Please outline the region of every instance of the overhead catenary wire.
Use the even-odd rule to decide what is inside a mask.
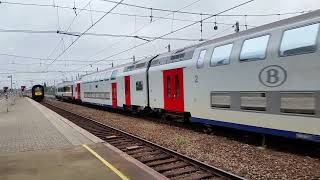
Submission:
[[[122,2],[125,0],[121,0],[106,13],[101,17],[93,24],[85,30],[82,34],[86,33],[99,22],[112,11]],[[75,39],[65,50],[61,53],[50,63],[45,70],[47,70],[50,66],[53,63],[59,58],[63,55],[64,55],[65,51],[66,53],[68,49],[82,37],[82,35],[81,35]]]
[[[239,17],[243,16],[252,17],[259,17],[274,16],[291,15],[307,13],[307,12],[311,12],[313,10],[306,10],[304,11],[298,11],[281,13],[277,13],[257,14],[230,14],[216,15],[219,16],[224,16]],[[29,6],[44,7],[51,7],[55,8],[57,7],[61,9],[65,9],[74,11],[74,8],[69,6],[65,6],[48,4],[29,3],[13,2],[4,1],[0,1],[0,3],[11,5]],[[200,15],[213,15],[209,13],[192,12],[184,11],[182,11],[177,12],[174,10],[166,10],[166,12],[178,13],[182,13]],[[114,12],[109,13],[111,14],[118,15],[131,16],[135,16],[139,17],[150,18],[150,15],[145,15],[133,14]],[[84,11],[100,13],[106,13],[106,11],[101,10],[89,9],[85,9],[86,5],[84,8],[75,8],[80,11]],[[162,17],[152,15],[153,18],[160,18]],[[143,7],[146,9],[151,9],[148,7]],[[154,9],[152,10],[156,9],[158,8],[152,8]],[[76,14],[79,15],[79,12]],[[171,18],[166,18],[169,19],[173,19]]]
[[[121,3],[121,5],[127,6],[144,9],[149,10],[158,11],[176,13],[187,14],[192,15],[196,15],[203,16],[201,15],[210,16],[215,15],[211,13],[193,12],[187,11],[183,11],[175,12],[175,10],[166,9],[160,8],[149,7],[132,4],[126,3]],[[263,14],[238,14],[220,15],[216,15],[219,16],[273,16],[284,15],[288,15],[302,13],[307,12],[305,11],[300,11],[298,12],[279,13]],[[102,1],[112,3],[117,3],[117,1],[109,0],[99,0]]]
[[[45,61],[51,61],[55,59],[49,58],[45,58],[29,56],[25,56],[13,54],[4,53],[0,53],[0,56],[6,56],[18,58],[29,59]],[[63,61],[80,62],[85,62],[83,63],[87,62],[89,63],[92,62],[96,62],[93,60],[87,60],[71,59],[61,59],[57,61]],[[131,57],[129,58],[123,58],[111,59],[108,61],[120,61],[129,60],[133,58]],[[140,57],[136,57],[139,58],[144,58],[148,56],[142,56]]]
[[[1,64],[0,65],[4,66],[7,65],[13,65],[17,66],[16,65],[26,66],[30,66],[41,65],[39,66],[45,65],[49,65],[46,63],[21,63],[11,62],[7,62],[9,63]],[[73,66],[82,65],[86,65],[88,64],[82,63],[74,63],[62,64],[58,64],[56,63],[51,66]],[[99,64],[99,66],[103,66],[110,65],[110,63],[105,64],[105,63],[103,64]]]
[[[95,71],[14,71],[10,72],[0,72],[0,74],[38,74],[53,73],[84,73],[97,72]]]
[[[27,29],[29,30],[21,29],[0,29],[0,32],[15,33],[21,33],[40,34],[61,34],[73,36],[81,36],[85,35],[90,36],[111,37],[122,37],[135,38],[144,40],[149,39],[154,39],[158,37],[146,36],[135,35],[117,34],[98,33],[90,33],[72,32],[58,31],[50,30],[52,31],[46,30],[33,30]],[[159,39],[168,40],[189,41],[199,41],[203,39],[180,38],[178,37],[171,37],[169,38],[161,38]]]
[[[100,50],[94,54],[87,58],[90,59],[94,57],[108,49],[112,48],[115,45],[126,39],[126,37],[125,37],[120,40],[114,43],[107,47]],[[150,25],[158,21],[160,19],[157,19],[153,21],[136,30],[135,28],[134,32],[130,33],[130,35],[133,35],[139,32]],[[201,1],[202,0],[196,0],[192,2],[177,10],[175,11],[179,11],[186,8],[191,6]],[[164,16],[161,17],[166,17],[172,14],[173,13],[170,13]]]
[[[55,47],[50,53],[47,58],[51,57],[51,56],[56,50],[59,46],[61,42],[62,43],[64,41],[63,38],[63,36],[60,41],[59,41]],[[70,29],[75,20],[78,16],[83,10],[80,10],[72,20],[67,29],[66,31],[67,33]],[[89,3],[88,3],[83,7],[86,8],[92,0],[90,0]],[[59,30],[58,28],[57,32]],[[60,5],[59,7],[61,8]]]
[[[281,15],[279,14],[271,14],[267,15],[262,15],[262,16],[277,15]],[[153,18],[156,19],[157,17],[153,15]],[[190,20],[180,20],[183,21],[192,21]],[[305,12],[297,12],[299,13],[303,13],[308,11],[303,11]],[[116,58],[115,60],[111,60],[114,61],[118,61]],[[118,14],[116,13],[109,13],[112,14]],[[81,8],[76,9],[79,10],[81,10]],[[122,15],[125,15],[125,13],[122,13]],[[104,11],[98,11],[101,12],[106,12]],[[205,23],[210,23],[208,22],[202,22]],[[89,61],[92,62],[96,62],[94,61]],[[88,11],[92,12],[89,10],[88,10]],[[136,16],[139,17],[139,16],[140,15]],[[230,15],[233,16],[235,15]],[[159,19],[161,18],[160,16]],[[241,16],[243,16],[242,14]],[[170,19],[172,19],[171,17]],[[99,36],[98,34],[97,36]],[[42,60],[41,58],[40,60]],[[53,60],[52,58],[51,60]],[[59,61],[58,59],[57,61]],[[88,62],[87,60],[86,62]],[[147,18],[147,15],[146,16]]]
[[[192,23],[182,27],[170,32],[166,33],[162,35],[157,38],[153,39],[150,41],[142,43],[132,47],[119,52],[102,59],[95,61],[93,64],[103,61],[116,56],[122,54],[131,50],[149,43],[154,41],[160,38],[162,38],[166,36],[182,30],[192,26],[198,23],[200,23],[200,21],[198,21],[193,23]],[[203,21],[207,20],[213,17],[218,15],[229,11],[237,8],[241,6],[245,5],[254,1],[255,0],[251,0],[247,1],[232,7],[219,12],[211,16],[207,17],[201,20]],[[80,67],[80,69],[82,68],[84,67]]]

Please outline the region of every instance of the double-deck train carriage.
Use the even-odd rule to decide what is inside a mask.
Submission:
[[[164,54],[153,60],[149,71],[150,91],[150,107],[159,108],[175,112],[189,112],[191,116],[191,121],[214,125],[223,126],[266,134],[270,134],[294,138],[301,138],[320,142],[320,82],[318,78],[320,74],[319,36],[320,10],[314,12],[273,23],[238,33],[215,39],[193,47],[182,49],[171,54]]]
[[[64,81],[64,82],[57,84],[56,93],[55,95],[57,99],[66,100],[73,100],[73,82],[71,81]]]
[[[123,108],[138,111],[144,109],[147,105],[147,79],[146,72],[150,58],[147,58],[140,61],[130,63],[113,68],[98,72],[94,73],[84,76],[81,80],[81,95],[83,103],[88,103],[105,106],[109,106],[115,108]]]
[[[150,66],[148,70],[149,80],[149,89],[150,107],[155,110],[164,110],[168,113],[173,113],[182,115],[187,117],[190,116],[189,111],[185,111],[185,99],[192,98],[194,95],[188,96],[184,95],[186,88],[190,88],[185,85],[186,78],[185,71],[185,67],[193,67],[193,57],[194,51],[197,46],[188,47],[168,53],[162,54],[156,57],[151,61]]]
[[[76,102],[81,102],[81,81],[74,81],[72,87],[72,99]]]
[[[112,73],[112,69],[108,69],[106,70],[94,73],[84,76],[81,80],[81,96],[82,102],[104,106],[113,107],[111,106],[117,107],[116,99],[118,99],[116,97],[112,96],[112,82],[114,82],[116,73]]]
[[[194,99],[186,99],[186,111],[190,111],[192,115],[192,121],[224,126],[263,133],[279,135],[294,138],[303,138],[320,142],[319,95],[320,86],[318,78],[320,66],[319,57],[319,34],[320,10],[316,12],[281,21],[205,43],[195,51],[195,65],[185,69],[189,82],[194,81],[192,88],[186,88],[185,94],[193,95]]]
[[[148,85],[149,87],[148,80],[148,71],[150,61],[153,57],[149,58],[147,58],[131,63],[127,64],[124,69],[123,72],[118,73],[118,81],[117,81],[123,88],[124,86],[124,95],[123,93],[124,100],[123,104],[125,109],[129,109],[137,112],[143,110],[147,107],[149,107],[148,92]]]
[[[43,100],[44,98],[44,87],[41,85],[34,85],[31,90],[31,95],[32,99],[39,102]]]

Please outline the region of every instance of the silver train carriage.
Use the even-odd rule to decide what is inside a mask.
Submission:
[[[319,142],[320,138],[320,78],[320,54],[319,49],[320,39],[319,34],[320,10],[258,27],[212,40],[196,45],[148,58],[84,76],[81,81],[80,97],[82,102],[115,108],[124,108],[137,111],[146,109],[183,115],[191,121],[212,125],[221,126],[265,134],[269,134],[291,138],[296,138]]]
[[[64,82],[57,84],[56,87],[55,97],[58,99],[63,100],[73,100],[73,86],[74,82],[70,81],[64,81]]]

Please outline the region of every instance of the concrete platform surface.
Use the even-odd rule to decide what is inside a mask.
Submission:
[[[17,98],[14,104],[9,106],[9,113],[5,112],[0,112],[0,180],[52,180],[77,179],[75,180],[106,179],[166,179],[165,177],[119,150],[69,121],[38,103],[28,98]]]
[[[45,151],[35,151],[14,153],[0,154],[0,180],[58,180],[94,180],[105,179],[109,180],[118,179],[123,179],[113,171],[102,163],[84,147],[80,145],[71,148]],[[151,173],[147,173],[137,165],[130,163],[124,158],[118,158],[117,154],[107,149],[103,143],[98,143],[89,145],[92,150],[101,153],[100,155],[115,167],[125,177],[129,179],[149,180],[156,179],[166,179],[160,176],[155,176]]]
[[[59,132],[49,120],[45,117],[41,111],[40,111],[25,98],[17,98],[14,105],[9,104],[9,112],[3,111],[0,112],[0,152],[16,152],[27,151],[42,150],[56,148],[60,148],[69,147],[73,145],[66,139],[64,135]]]

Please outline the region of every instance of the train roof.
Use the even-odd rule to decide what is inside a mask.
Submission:
[[[284,26],[298,22],[299,22],[312,19],[314,18],[318,18],[320,15],[320,10],[316,10],[311,12],[285,19],[267,24],[260,26],[236,33],[231,34],[221,37],[215,39],[209,40],[205,42],[200,44],[199,46],[204,46],[226,40],[248,35],[257,33],[269,30],[274,28],[278,28],[279,27]]]
[[[315,10],[315,11],[285,19],[271,23],[260,26],[236,33],[231,34],[221,37],[192,45],[177,49],[170,52],[167,52],[156,55],[149,57],[147,57],[141,60],[133,62],[130,62],[113,67],[108,68],[103,70],[82,76],[81,80],[87,79],[92,76],[96,76],[101,73],[107,72],[111,75],[111,71],[118,69],[126,71],[129,69],[133,70],[138,64],[142,64],[147,62],[154,58],[155,59],[151,65],[152,66],[157,65],[156,63],[160,63],[158,65],[161,65],[161,62],[167,62],[163,64],[175,62],[184,59],[184,60],[192,58],[193,53],[196,48],[219,42],[244,36],[261,32],[282,26],[285,26],[290,24],[307,20],[314,18],[318,18],[320,15],[320,10]]]
[[[56,86],[59,87],[68,86],[73,84],[73,81],[64,81],[62,82],[57,84]]]

